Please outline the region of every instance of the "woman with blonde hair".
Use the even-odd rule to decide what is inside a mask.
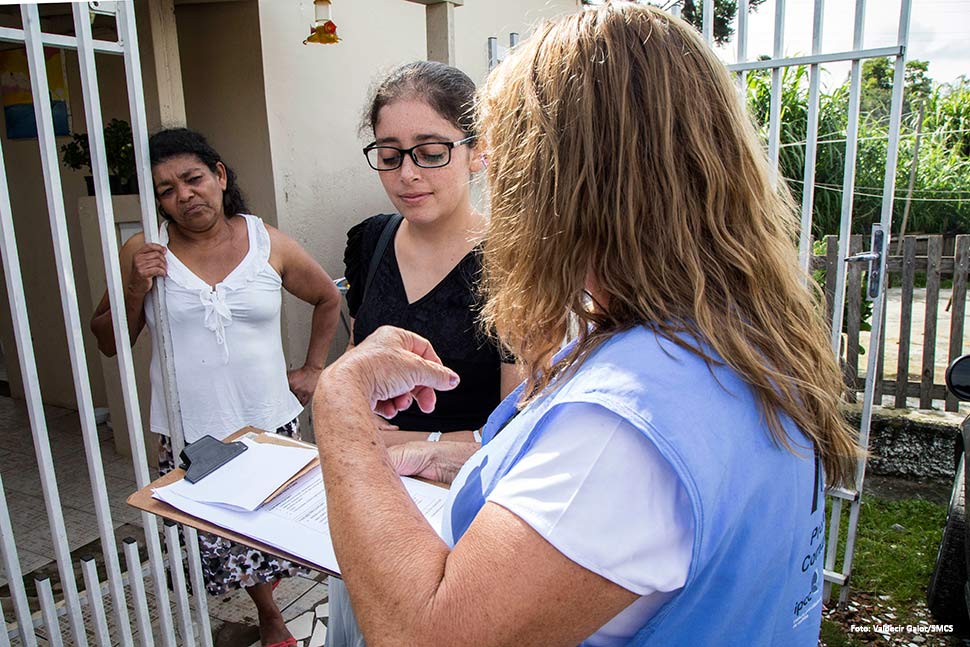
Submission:
[[[314,414],[335,550],[368,645],[724,645],[806,647],[817,645],[821,616],[824,485],[851,482],[856,446],[838,408],[842,386],[819,311],[796,263],[794,210],[784,188],[777,185],[728,73],[693,29],[656,8],[618,1],[562,18],[542,27],[492,73],[481,95],[481,129],[490,163],[491,217],[484,256],[485,320],[525,366],[529,378],[489,417],[479,452],[466,443],[409,443],[387,450],[378,442],[371,411],[389,415],[416,401],[423,411],[434,407],[435,391],[453,388],[458,379],[424,339],[400,329],[382,328],[322,374]],[[451,483],[441,537],[423,520],[401,486],[398,473],[424,476]],[[559,347],[574,320],[580,332],[572,343]]]

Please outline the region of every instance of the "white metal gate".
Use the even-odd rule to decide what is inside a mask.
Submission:
[[[868,263],[870,281],[866,296],[873,302],[871,340],[879,340],[883,329],[886,260],[891,226],[904,82],[904,76],[912,0],[901,0],[896,44],[890,47],[864,48],[866,0],[844,0],[828,3],[847,15],[852,8],[854,25],[852,49],[848,51],[822,52],[822,37],[826,0],[814,1],[811,55],[785,56],[785,26],[786,0],[774,0],[773,56],[767,60],[748,61],[748,0],[739,0],[736,30],[737,62],[727,67],[736,73],[743,88],[745,73],[754,70],[770,70],[772,81],[768,130],[768,154],[774,169],[778,169],[781,126],[782,70],[789,67],[809,66],[809,98],[799,257],[802,266],[808,271],[810,259],[820,92],[821,66],[828,63],[851,62],[845,167],[843,184],[838,255],[839,263],[831,326],[832,351],[839,358],[846,296],[846,267],[849,262]],[[893,87],[880,221],[873,229],[871,251],[852,257],[848,256],[858,144],[862,62],[868,58],[894,58]],[[855,490],[829,488],[830,515],[824,569],[826,602],[830,596],[832,584],[840,585],[840,602],[847,600],[866,463],[864,458],[857,463]],[[867,448],[875,387],[877,352],[870,351],[859,434],[860,445]],[[709,43],[713,42],[714,0],[703,0],[703,35]],[[841,532],[842,509],[846,502],[849,506],[848,527]],[[845,546],[841,565],[836,564],[839,546]]]
[[[0,248],[32,433],[63,597],[56,601],[50,580],[38,582],[39,610],[31,610],[23,585],[16,545],[0,474],[0,549],[13,600],[14,618],[4,618],[5,630],[0,632],[0,647],[14,639],[27,646],[37,645],[34,628],[45,627],[52,645],[64,644],[59,617],[66,616],[69,628],[68,643],[85,647],[91,635],[96,644],[146,645],[212,644],[205,595],[187,596],[176,527],[164,528],[170,555],[178,556],[178,568],[166,569],[156,518],[142,513],[148,560],[143,566],[135,543],[124,544],[125,571],[120,562],[106,490],[78,309],[43,51],[44,45],[78,51],[109,296],[113,304],[124,303],[107,170],[95,52],[124,56],[136,155],[141,209],[146,240],[158,241],[149,170],[146,121],[133,8],[131,2],[74,4],[75,37],[42,33],[37,5],[22,5],[23,29],[0,28],[0,40],[24,44],[27,51],[60,293],[88,467],[107,576],[101,583],[93,559],[80,563],[85,589],[79,590],[66,535],[38,379],[2,149],[0,159]],[[891,222],[911,0],[901,1],[897,44],[891,47],[864,49],[865,0],[854,0],[854,39],[851,51],[821,52],[825,0],[815,0],[812,53],[788,58],[784,54],[785,0],[775,0],[774,56],[768,60],[748,61],[747,0],[740,0],[737,27],[738,62],[729,67],[741,77],[750,70],[771,69],[772,85],[768,146],[770,158],[777,166],[780,136],[781,71],[788,66],[809,65],[810,85],[800,260],[806,267],[809,260],[821,65],[845,60],[852,64],[838,274],[832,325],[833,352],[838,353],[845,300],[845,263],[867,262],[875,279],[870,295],[874,302],[871,339],[878,339],[882,331],[885,258]],[[888,152],[880,224],[873,251],[854,259],[848,256],[859,120],[862,60],[889,56],[895,59]],[[826,589],[833,583],[841,585],[841,600],[847,597],[865,462],[858,462],[856,491],[830,490],[831,511],[825,566]],[[130,347],[120,342],[118,356],[137,486],[141,487],[149,481]],[[115,15],[118,41],[94,40],[88,15],[93,10]],[[872,409],[876,353],[870,353],[860,434],[863,445],[867,444]],[[189,573],[193,591],[204,591],[194,531],[187,529]],[[120,308],[112,309],[115,340],[128,340],[127,323]],[[703,0],[704,36],[713,40],[713,0]],[[150,590],[159,611],[156,626],[150,621],[147,595]],[[109,632],[103,600],[110,599],[116,632]],[[168,406],[174,429],[179,421],[177,398],[171,397]],[[844,503],[850,504],[848,529],[839,527]],[[844,540],[845,552],[841,566],[836,565],[837,548]],[[175,603],[173,614],[166,576],[170,572]],[[163,334],[161,355],[169,358]],[[86,606],[91,620],[86,623],[81,609]],[[147,565],[147,591],[142,568]]]
[[[4,630],[0,632],[0,647],[16,642],[31,647],[38,644],[34,629],[43,628],[46,640],[53,645],[138,645],[212,644],[205,594],[188,596],[177,527],[164,527],[168,558],[164,557],[156,517],[144,512],[141,516],[148,562],[142,564],[137,543],[124,541],[125,571],[121,566],[107,494],[88,373],[70,247],[44,53],[44,46],[76,50],[78,55],[108,292],[112,304],[124,304],[114,217],[110,195],[95,53],[117,55],[124,58],[143,226],[147,242],[157,242],[158,234],[149,166],[145,110],[133,4],[129,1],[76,3],[72,6],[75,37],[42,32],[38,5],[21,4],[22,29],[0,28],[0,40],[24,45],[26,49],[58,281],[86,457],[107,579],[101,583],[94,558],[81,560],[84,590],[79,590],[69,548],[38,377],[3,153],[0,149],[0,247],[20,368],[46,509],[63,597],[57,601],[50,580],[37,581],[39,610],[30,609],[19,564],[16,539],[0,474],[0,549],[14,607],[14,619],[4,617]],[[150,483],[124,307],[113,307],[112,313],[135,478],[139,489]],[[186,527],[186,548],[192,590],[204,592],[195,531]],[[174,383],[162,294],[156,290],[157,317],[163,332],[156,341],[164,359],[166,383]],[[117,41],[94,40],[91,29],[91,12],[115,17]],[[181,421],[174,389],[166,388],[175,454],[182,448]],[[158,621],[150,621],[148,593],[153,597]],[[173,615],[166,576],[170,576],[175,608]],[[66,616],[69,633],[63,636],[60,618]],[[110,600],[111,618],[106,617],[104,600]],[[88,607],[85,621],[82,607]]]

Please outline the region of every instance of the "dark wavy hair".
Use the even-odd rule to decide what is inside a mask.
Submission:
[[[476,87],[471,78],[459,69],[438,62],[416,61],[395,68],[380,82],[367,105],[360,128],[361,133],[373,133],[378,120],[380,110],[393,101],[404,98],[416,98],[424,101],[467,136],[477,136],[474,109]]]
[[[169,128],[157,132],[149,138],[150,160],[152,168],[173,157],[187,154],[194,155],[213,172],[217,172],[217,163],[221,162],[225,168],[227,176],[227,184],[223,194],[223,207],[226,215],[231,216],[236,214],[249,213],[243,194],[237,182],[237,176],[233,170],[210,145],[202,134],[186,128]],[[158,212],[167,221],[172,219],[159,205]]]

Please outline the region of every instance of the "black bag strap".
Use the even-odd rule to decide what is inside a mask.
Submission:
[[[385,224],[371,257],[366,278],[361,296],[361,303],[363,303],[381,260],[399,225],[403,218],[400,214],[392,214]]]

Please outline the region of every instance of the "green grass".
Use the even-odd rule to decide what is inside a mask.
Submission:
[[[823,619],[820,634],[820,641],[824,643],[827,647],[864,647],[864,645],[847,635],[840,625],[830,620]]]
[[[925,599],[925,591],[934,563],[946,515],[946,505],[916,499],[888,500],[871,498],[863,499],[852,579],[853,589],[889,596],[893,605]]]
[[[918,499],[891,500],[868,497],[862,501],[851,582],[850,603],[854,595],[886,596],[885,605],[895,607],[896,623],[915,621],[915,606],[925,602],[926,587],[929,581],[946,516],[947,505]],[[822,624],[821,638],[828,647],[860,647],[864,645],[850,635],[837,623],[827,619]],[[843,506],[841,530],[844,534],[848,524],[848,506]],[[844,547],[838,553],[837,565],[841,565]],[[834,587],[833,598],[838,595],[838,588]]]

